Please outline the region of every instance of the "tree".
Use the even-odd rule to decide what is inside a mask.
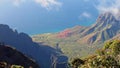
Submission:
[[[99,50],[96,50],[96,53],[100,56],[105,55],[105,50],[101,49],[97,49]]]
[[[11,68],[25,68],[23,66],[17,65],[12,65]]]
[[[74,59],[72,62],[72,66],[73,68],[77,68],[81,65],[84,64],[84,61],[78,58]]]
[[[112,40],[114,41],[110,41],[106,42],[103,48],[103,51],[104,49],[106,53],[109,52],[109,54],[112,54],[110,55],[115,56],[119,54],[120,52],[120,40]]]
[[[114,40],[112,44],[110,45],[111,53],[111,54],[115,56],[119,54],[120,54],[120,40]]]

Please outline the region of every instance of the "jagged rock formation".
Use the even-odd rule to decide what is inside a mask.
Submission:
[[[82,40],[87,38],[86,43],[93,43],[104,42],[104,41],[109,39],[118,34],[120,30],[120,26],[119,28],[120,24],[120,21],[115,18],[112,14],[113,13],[108,13],[110,12],[106,13],[105,13],[99,16],[95,24],[94,24],[90,27],[84,30],[83,34],[82,32],[83,35],[83,39],[80,40]]]
[[[57,52],[57,50],[48,46],[42,45],[43,44],[38,44],[32,41],[32,40],[27,34],[23,33],[19,33],[15,30],[12,30],[8,25],[0,24],[0,42],[4,42],[6,46],[7,45],[10,45],[15,48],[19,51],[35,60],[39,65],[40,63],[41,68],[50,68],[51,64],[52,64],[51,59],[50,59],[52,55],[54,55],[58,57],[60,57],[58,56],[62,54],[59,52]],[[63,55],[64,59],[65,57],[66,59],[64,62],[68,63],[67,62],[67,57]]]
[[[8,46],[0,45],[0,60],[1,64],[0,62],[1,66],[4,66],[4,68],[7,68],[5,67],[9,68],[13,65],[17,65],[22,66],[25,68],[30,68],[28,67],[36,68],[40,68],[38,64],[36,63],[31,59],[27,57],[23,54],[19,52],[15,49],[12,48]]]

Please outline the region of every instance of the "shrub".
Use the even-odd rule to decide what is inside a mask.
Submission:
[[[12,65],[11,68],[25,68],[23,66],[17,65]]]
[[[104,44],[103,48],[96,51],[97,54],[96,55],[92,55],[82,60],[78,58],[73,60],[72,63],[73,68],[120,68],[120,40],[112,40],[114,41],[109,41]]]

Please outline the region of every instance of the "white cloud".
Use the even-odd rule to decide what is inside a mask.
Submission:
[[[119,11],[120,9],[120,0],[98,0],[98,4],[96,6],[95,4],[96,10],[97,8],[99,12],[102,13],[107,12],[111,12],[116,15]]]
[[[62,5],[62,3],[56,0],[36,0],[34,1],[42,6],[42,7],[47,9],[48,10],[55,9],[59,9]]]
[[[80,16],[80,17],[91,18],[91,14],[87,12],[83,12]]]
[[[60,2],[56,0],[0,0],[0,3],[4,3],[5,4],[9,3],[12,4],[17,7],[24,3],[31,2],[37,4],[38,4],[42,7],[48,10],[54,9],[57,10],[62,6],[62,2]]]
[[[85,19],[86,20],[92,18],[92,15],[88,12],[84,12],[80,14],[79,19],[80,20]]]

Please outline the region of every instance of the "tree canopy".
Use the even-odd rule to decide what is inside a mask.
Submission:
[[[98,49],[96,52],[96,54],[86,57],[88,58],[82,59],[78,58],[73,60],[71,64],[71,67],[74,68],[120,68],[120,40],[111,40],[113,41],[109,41],[105,43],[102,49]],[[81,62],[82,60],[82,64]]]

